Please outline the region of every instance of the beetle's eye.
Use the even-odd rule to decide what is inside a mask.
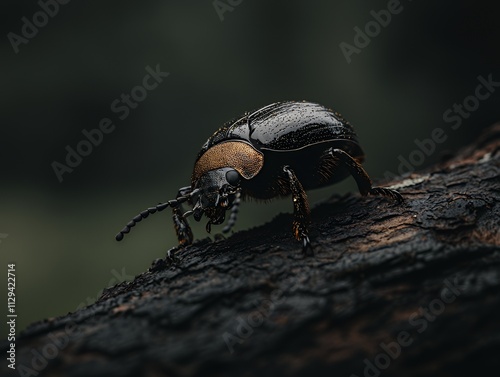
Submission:
[[[226,174],[226,179],[229,184],[233,186],[237,186],[240,180],[240,176],[238,172],[235,170],[228,170]]]

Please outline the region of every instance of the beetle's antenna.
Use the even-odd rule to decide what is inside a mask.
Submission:
[[[197,189],[184,196],[179,196],[177,199],[168,201],[168,202],[158,204],[154,207],[150,207],[140,213],[134,217],[132,219],[115,237],[116,241],[120,241],[124,238],[124,234],[129,233],[131,228],[133,227],[139,222],[146,218],[151,214],[162,211],[168,207],[176,207],[191,198],[195,194],[199,193],[199,189]],[[189,216],[191,214],[185,214],[185,216]]]
[[[123,239],[124,235],[130,232],[130,228],[134,227],[136,224],[149,216],[149,214],[153,214],[157,212],[160,212],[169,206],[170,202],[160,203],[154,207],[150,207],[140,213],[134,217],[132,219],[115,237],[116,241],[120,241]]]

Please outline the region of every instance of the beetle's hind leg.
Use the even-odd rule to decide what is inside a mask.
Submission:
[[[359,162],[346,152],[340,149],[330,148],[327,152],[330,157],[339,162],[346,167],[355,180],[361,194],[365,196],[369,194],[374,195],[380,195],[387,196],[399,202],[403,202],[403,199],[400,193],[395,190],[372,186],[372,182],[368,175]]]
[[[294,208],[293,233],[295,237],[298,241],[302,241],[303,247],[303,253],[306,255],[313,255],[313,250],[308,236],[308,232],[310,223],[310,211],[306,193],[302,185],[291,168],[288,166],[284,166],[283,170],[286,174],[289,185],[289,190],[291,191]]]

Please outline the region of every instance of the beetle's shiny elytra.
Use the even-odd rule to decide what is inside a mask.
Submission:
[[[294,208],[292,228],[294,237],[302,243],[304,253],[313,251],[308,236],[310,212],[305,190],[318,188],[338,182],[352,174],[362,195],[385,195],[402,202],[402,197],[397,191],[372,186],[371,180],[361,165],[364,155],[352,126],[340,115],[316,103],[288,101],[271,104],[227,123],[213,134],[202,147],[195,162],[190,186],[179,189],[176,199],[148,208],[133,218],[115,237],[119,241],[138,222],[152,214],[171,206],[173,213],[174,227],[181,246],[191,244],[193,237],[187,218],[192,215],[197,222],[205,215],[208,219],[206,230],[210,233],[211,225],[224,223],[226,211],[230,210],[231,215],[222,232],[229,232],[236,220],[240,199],[245,198],[269,199],[291,195]],[[182,203],[188,203],[191,209],[184,212]]]

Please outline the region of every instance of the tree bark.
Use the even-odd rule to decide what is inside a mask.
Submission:
[[[291,235],[291,214],[281,214],[269,223],[216,242],[202,240],[178,252],[179,264],[165,267],[158,262],[131,282],[124,282],[106,290],[96,303],[74,313],[32,324],[17,341],[17,367],[22,376],[30,371],[49,376],[198,376],[446,376],[469,375],[498,370],[500,344],[500,237],[499,230],[500,208],[500,125],[490,127],[478,140],[451,159],[389,183],[403,195],[405,202],[399,205],[383,197],[335,196],[312,210],[311,239],[315,248],[315,257],[302,257],[301,246]]]

